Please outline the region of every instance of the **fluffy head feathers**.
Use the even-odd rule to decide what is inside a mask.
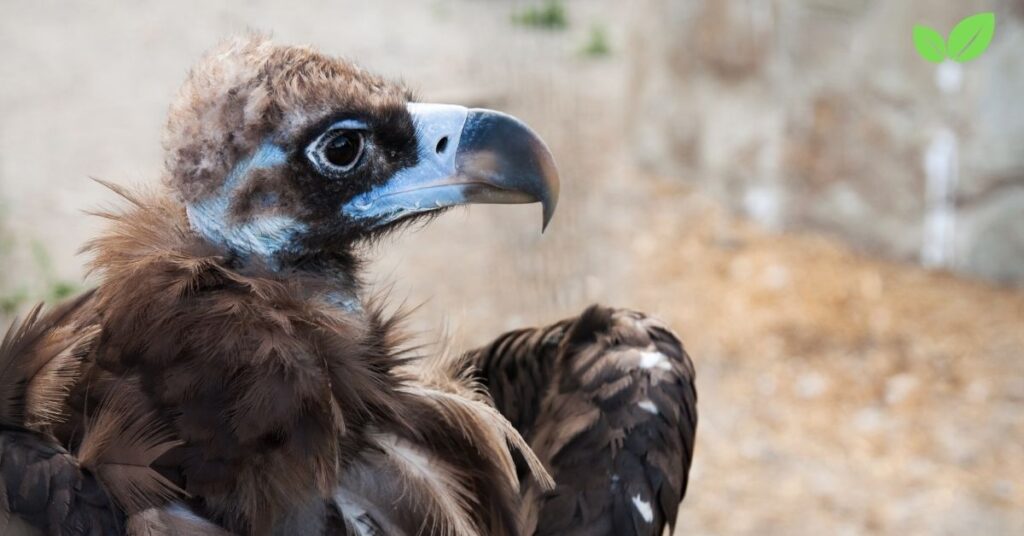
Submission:
[[[237,163],[251,153],[268,138],[277,143],[289,143],[305,129],[344,108],[382,113],[404,113],[404,106],[411,96],[407,90],[361,69],[350,62],[322,54],[309,47],[288,47],[273,44],[266,36],[254,35],[229,41],[211,52],[193,68],[170,109],[164,140],[166,152],[167,183],[181,194],[184,200],[192,202],[214,193]]]

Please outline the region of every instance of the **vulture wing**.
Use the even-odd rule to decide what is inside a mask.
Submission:
[[[102,535],[119,533],[125,520],[117,509],[112,507],[109,499],[95,478],[81,471],[74,457],[61,447],[49,436],[11,426],[0,426],[0,530],[0,534],[27,535],[39,534]]]
[[[40,305],[32,309],[25,319],[12,325],[0,345],[0,534],[104,535],[121,533],[132,526],[143,527],[145,519],[126,518],[124,512],[142,511],[180,495],[178,489],[148,466],[176,443],[151,415],[141,413],[131,399],[115,394],[93,408],[74,454],[65,449],[53,434],[68,416],[66,401],[100,329],[89,321],[93,297],[91,291],[44,314]],[[172,521],[162,526],[173,527]]]
[[[41,306],[34,307],[22,322],[15,321],[0,344],[0,533],[7,534],[104,534],[114,532],[122,520],[95,478],[81,471],[77,462],[49,433],[49,427],[63,418],[63,403],[71,384],[76,378],[81,357],[98,333],[94,328],[74,329],[70,327],[73,319],[92,298],[89,293],[43,314]]]
[[[660,322],[639,313],[593,306],[579,316],[547,327],[509,332],[470,356],[500,411],[516,426],[554,477],[557,488],[547,493],[526,479],[521,486],[524,499],[522,516],[527,534],[658,535],[675,521],[678,506],[686,492],[697,421],[693,364],[675,335]]]

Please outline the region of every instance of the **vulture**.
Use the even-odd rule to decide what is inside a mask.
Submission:
[[[248,36],[224,43],[193,68],[170,110],[164,138],[165,168],[161,185],[142,191],[109,185],[122,199],[117,207],[95,213],[108,221],[105,231],[85,246],[96,288],[46,311],[38,306],[10,326],[0,345],[0,534],[82,535],[562,535],[659,535],[672,526],[687,486],[697,417],[693,367],[678,338],[659,320],[628,310],[597,306],[550,326],[514,331],[477,350],[444,356],[421,355],[409,347],[398,316],[363,281],[366,246],[390,232],[459,204],[540,202],[546,227],[555,209],[560,184],[553,158],[540,138],[518,119],[495,111],[418,102],[406,88],[309,48],[276,45],[263,36]]]

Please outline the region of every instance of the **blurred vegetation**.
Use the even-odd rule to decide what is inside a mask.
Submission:
[[[568,25],[568,20],[565,8],[563,4],[560,0],[547,0],[545,3],[526,7],[520,12],[513,14],[512,20],[516,23],[527,26],[552,30],[558,30],[565,29]]]
[[[76,293],[81,289],[79,284],[60,278],[55,271],[52,260],[45,246],[36,240],[31,243],[33,264],[42,280],[43,286],[42,294],[38,298],[50,302],[60,301]]]
[[[21,289],[9,289],[10,275],[13,270],[10,269],[10,259],[13,249],[13,239],[8,232],[5,225],[7,214],[7,206],[3,199],[0,199],[0,274],[4,274],[0,279],[0,331],[4,331],[6,327],[3,319],[16,311],[19,305],[25,301],[27,294]]]
[[[440,20],[445,20],[451,17],[452,11],[449,3],[441,0],[435,0],[431,6],[431,11],[434,17]]]
[[[80,291],[81,285],[61,278],[57,274],[50,256],[45,246],[36,240],[30,244],[32,256],[32,277],[21,276],[17,282],[9,279],[0,283],[0,317],[9,317],[29,302],[42,301],[49,303],[58,302]],[[12,264],[17,242],[3,225],[4,207],[0,204],[0,270],[6,273],[10,273],[9,265]]]
[[[596,24],[591,27],[586,40],[580,51],[582,55],[589,57],[604,57],[610,55],[611,51],[607,30],[605,26],[601,24]]]
[[[11,290],[7,288],[7,282],[5,277],[5,280],[0,280],[0,315],[6,316],[11,314],[27,297],[22,289]],[[0,271],[8,275],[12,271],[7,268],[13,248],[13,240],[9,235],[3,225],[6,207],[0,202]]]

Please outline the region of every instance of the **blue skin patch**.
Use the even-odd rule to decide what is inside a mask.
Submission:
[[[268,141],[261,144],[257,150],[251,157],[236,164],[229,174],[228,179],[221,188],[220,195],[225,196],[238,186],[238,182],[248,174],[250,170],[257,169],[266,169],[282,165],[287,162],[287,153],[280,147]]]
[[[277,167],[286,163],[288,155],[282,148],[270,142],[264,142],[252,156],[236,164],[215,196],[185,206],[192,228],[211,242],[223,245],[241,254],[254,254],[269,260],[277,253],[291,246],[294,236],[305,229],[305,225],[289,217],[281,216],[266,216],[238,225],[229,224],[229,208],[232,196],[253,170]]]
[[[344,213],[358,220],[369,219],[379,220],[378,224],[385,224],[407,214],[464,203],[466,199],[462,191],[438,184],[435,188],[423,187],[431,182],[454,176],[457,172],[455,157],[469,109],[461,106],[411,103],[406,107],[414,121],[417,142],[418,162],[415,166],[400,170],[385,183],[353,198],[341,208]],[[437,152],[441,138],[448,138],[443,151]],[[402,195],[415,189],[417,195]]]

